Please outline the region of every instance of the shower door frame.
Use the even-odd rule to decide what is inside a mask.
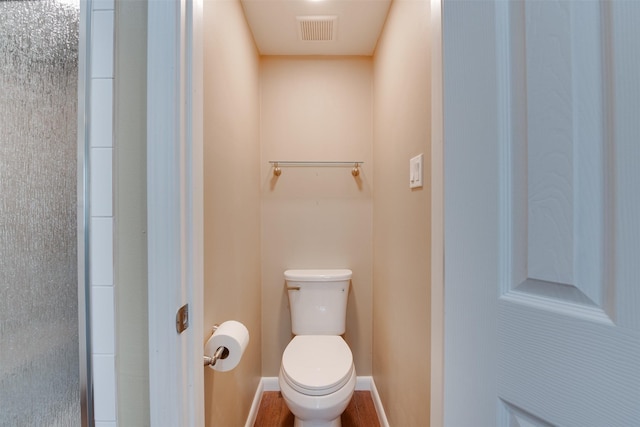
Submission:
[[[87,62],[90,57],[91,35],[91,16],[92,0],[84,0],[80,2],[79,21],[78,66],[77,143],[78,150],[77,159],[77,251],[78,303],[79,373],[81,416],[81,423],[82,427],[94,425],[94,410],[92,372],[91,344],[90,303],[91,299],[89,277],[89,226],[90,222],[89,189],[89,136],[87,115],[90,102],[89,98],[90,70]]]

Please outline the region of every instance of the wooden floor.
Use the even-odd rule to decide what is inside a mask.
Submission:
[[[294,423],[294,417],[289,410],[280,392],[276,391],[264,392],[261,401],[260,406],[254,427],[292,427]],[[342,427],[378,427],[380,426],[374,404],[369,391],[355,391],[353,396],[347,408],[341,417]]]

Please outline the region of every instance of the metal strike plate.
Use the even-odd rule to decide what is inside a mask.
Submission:
[[[183,305],[178,311],[176,315],[176,329],[178,334],[182,333],[183,331],[187,329],[189,325],[189,321],[188,304]]]

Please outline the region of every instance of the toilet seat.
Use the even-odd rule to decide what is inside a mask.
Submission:
[[[283,353],[281,370],[285,381],[295,390],[305,395],[316,396],[326,395],[337,391],[348,382],[354,369],[352,354],[347,344],[340,336],[322,335],[300,335],[293,338]]]

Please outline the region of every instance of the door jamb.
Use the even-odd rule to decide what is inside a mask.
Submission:
[[[202,184],[202,0],[181,0],[176,2],[152,1],[148,2],[147,113],[147,184],[148,252],[150,418],[152,425],[177,425],[198,427],[204,425],[204,397],[202,351],[203,326],[202,321],[203,266],[202,223]],[[175,317],[178,307],[189,303],[189,328],[179,335],[175,328]]]
[[[430,18],[431,32],[431,182],[431,340],[431,360],[430,425],[436,427],[444,425],[444,339],[445,333],[444,322],[444,167],[443,76],[442,14],[443,10],[442,0],[431,0]]]

